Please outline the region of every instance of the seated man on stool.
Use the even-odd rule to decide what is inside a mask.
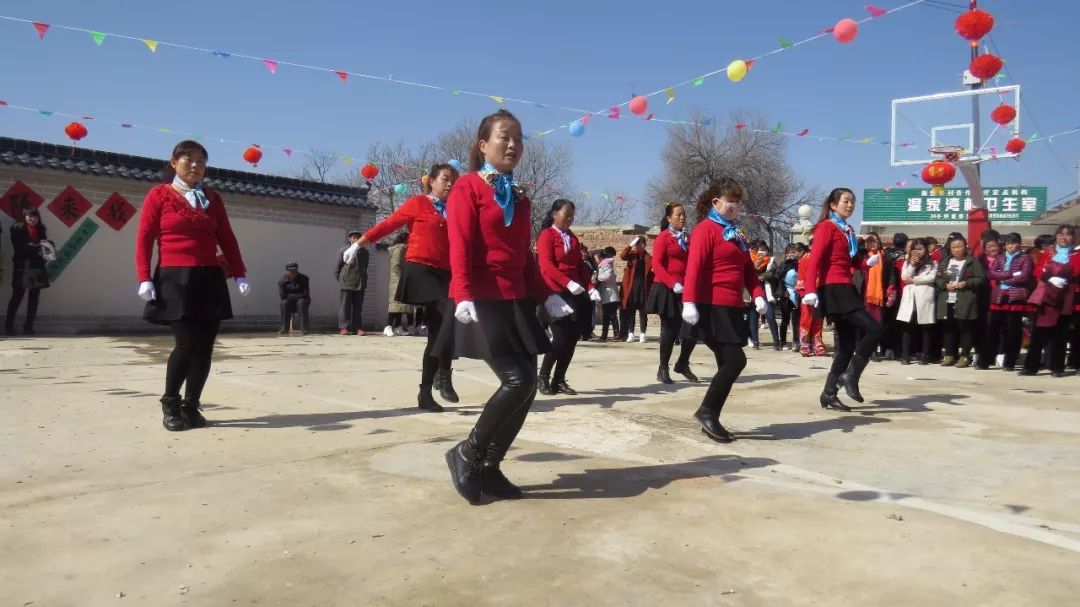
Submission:
[[[309,277],[298,272],[298,263],[290,262],[285,267],[286,273],[278,283],[281,302],[281,327],[278,334],[284,335],[289,332],[289,320],[293,313],[299,313],[299,334],[306,334],[309,328],[308,314],[310,302]]]

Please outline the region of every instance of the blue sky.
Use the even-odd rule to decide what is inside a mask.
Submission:
[[[205,1],[146,4],[113,0],[36,0],[3,2],[0,14],[279,59],[596,110],[628,100],[631,92],[650,92],[777,47],[778,37],[800,40],[844,17],[865,18],[865,0],[617,2],[613,0],[462,2]],[[5,58],[0,98],[12,104],[205,133],[213,165],[242,169],[241,146],[218,144],[212,136],[262,143],[331,149],[356,157],[355,171],[372,141],[422,142],[464,118],[477,118],[496,108],[494,101],[355,78],[343,85],[335,76],[282,66],[274,76],[254,62],[162,47],[153,55],[140,42],[110,38],[97,48],[87,35],[53,28],[41,42],[30,25],[0,21],[0,52]],[[927,6],[917,6],[863,25],[855,42],[845,47],[828,37],[761,60],[743,82],[734,85],[721,75],[696,88],[678,88],[674,104],[650,100],[658,118],[681,119],[699,107],[723,118],[733,109],[751,109],[788,128],[823,135],[889,138],[890,99],[959,89],[959,74],[967,65],[965,42],[953,33],[954,13]],[[1004,58],[1010,82],[1023,85],[1023,135],[1055,133],[1080,126],[1080,84],[1071,47],[1080,13],[1078,2],[980,1],[998,20],[992,37]],[[563,129],[548,137],[571,144],[575,160],[573,180],[579,190],[620,192],[643,197],[645,183],[659,172],[666,128],[660,123],[595,117],[584,137],[573,140]],[[807,182],[826,188],[842,185],[857,190],[916,180],[909,169],[889,167],[888,146],[820,142],[810,137],[789,141],[789,161]],[[1076,190],[1080,134],[1030,145],[1022,160],[984,164],[985,185],[1047,185],[1051,202]],[[90,123],[86,147],[165,158],[177,137]],[[0,108],[0,134],[63,143],[63,120]],[[551,128],[576,117],[564,111],[508,103],[529,131]],[[258,169],[286,175],[299,168],[301,160],[270,152]],[[900,0],[876,0],[888,9],[904,3]]]

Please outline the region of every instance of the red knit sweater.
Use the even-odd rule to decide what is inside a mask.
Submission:
[[[405,225],[409,225],[408,246],[406,250],[405,260],[446,270],[450,270],[447,221],[435,208],[431,200],[425,194],[408,199],[391,215],[364,234],[364,238],[373,243],[378,241]]]
[[[565,250],[563,238],[556,228],[551,227],[540,231],[536,243],[539,271],[548,289],[553,292],[559,292],[567,289],[567,285],[571,280],[587,290],[593,288],[591,274],[582,257],[580,240],[570,231],[570,251]]]
[[[450,295],[455,302],[485,300],[515,300],[531,297],[541,303],[551,292],[539,274],[536,261],[530,250],[531,232],[531,203],[527,197],[521,196],[516,201],[514,217],[510,225],[506,227],[503,212],[495,200],[493,188],[475,172],[456,180],[448,199],[451,280]]]
[[[167,184],[161,184],[151,189],[143,202],[136,239],[135,262],[138,281],[149,281],[152,275],[151,262],[155,240],[158,244],[158,267],[171,267],[218,266],[217,249],[221,249],[233,277],[245,277],[246,271],[237,241],[229,222],[224,203],[220,195],[206,187],[205,192],[211,203],[206,211],[192,208],[186,199]]]
[[[743,290],[749,290],[754,297],[764,296],[764,289],[748,252],[742,250],[736,242],[724,239],[722,226],[711,220],[702,220],[694,229],[691,236],[684,285],[683,302],[688,303],[738,307],[744,307]]]
[[[680,247],[677,240],[670,230],[663,230],[656,238],[653,245],[653,252],[652,267],[655,279],[671,289],[678,283],[685,283],[685,277],[688,257],[689,253]]]
[[[813,233],[813,242],[806,274],[806,293],[816,293],[817,287],[823,284],[853,284],[852,274],[855,269],[865,269],[863,254],[858,252],[854,259],[849,254],[847,235],[831,220],[824,220],[816,226]]]

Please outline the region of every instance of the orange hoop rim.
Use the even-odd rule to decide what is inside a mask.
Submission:
[[[939,145],[928,148],[930,153],[936,155],[943,156],[944,160],[951,162],[957,162],[966,148],[960,145]]]

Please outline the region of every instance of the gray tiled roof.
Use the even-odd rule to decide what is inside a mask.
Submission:
[[[164,164],[163,160],[18,139],[0,137],[0,163],[45,169],[61,170],[151,182],[158,182]],[[329,184],[209,167],[206,176],[207,184],[221,193],[236,193],[255,196],[295,199],[324,204],[374,209],[375,205],[367,201],[368,189]]]

